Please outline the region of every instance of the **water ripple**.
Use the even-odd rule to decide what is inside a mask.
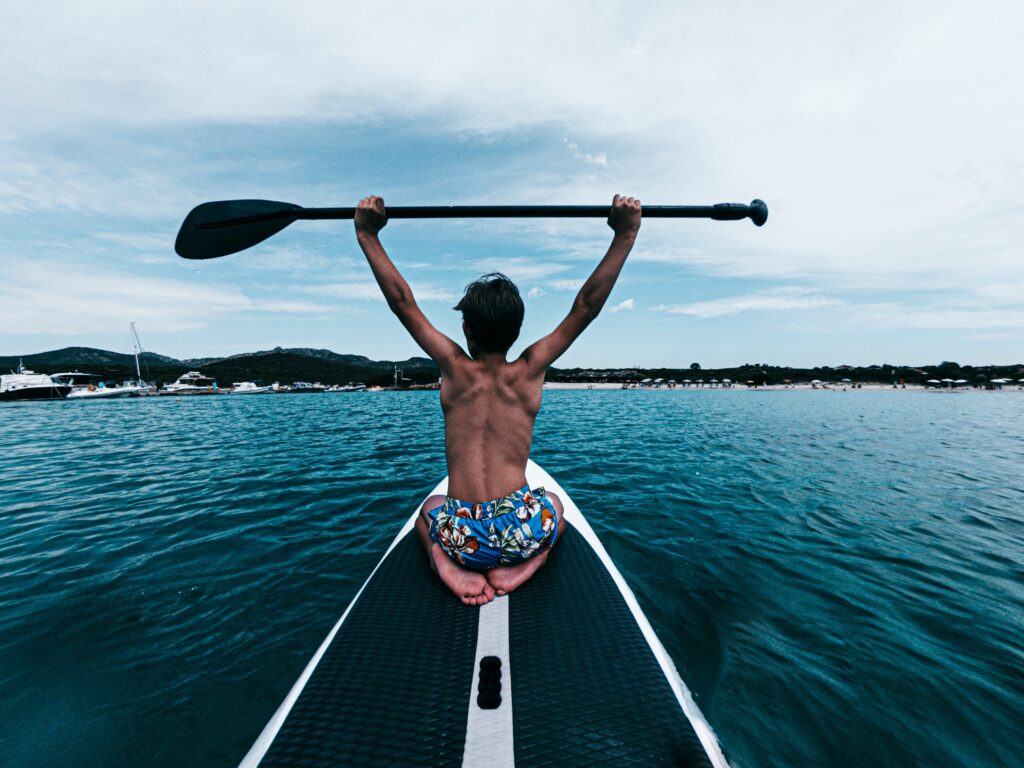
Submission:
[[[1012,765],[1020,753],[1012,723],[1024,721],[1024,569],[1023,398],[966,394],[953,399],[911,393],[557,392],[546,392],[534,454],[583,507],[640,600],[734,762],[739,766]],[[0,409],[0,616],[0,763],[7,765],[225,765],[240,758],[414,505],[444,472],[442,422],[435,393],[367,394],[351,396],[171,399],[93,403],[4,404]]]

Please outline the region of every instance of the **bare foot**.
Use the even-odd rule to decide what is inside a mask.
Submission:
[[[545,562],[550,552],[549,549],[519,564],[508,566],[503,566],[492,569],[487,572],[486,580],[498,596],[502,596],[514,590],[528,580]]]
[[[495,597],[495,592],[483,574],[463,568],[449,558],[438,544],[434,543],[431,549],[431,556],[438,575],[448,588],[466,605],[481,605],[489,602]]]

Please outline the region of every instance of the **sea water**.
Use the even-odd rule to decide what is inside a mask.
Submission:
[[[735,766],[1013,766],[1024,761],[1024,396],[1017,393],[818,391],[546,391],[533,455],[572,496],[606,544]],[[414,506],[444,474],[443,426],[436,391],[0,404],[0,766],[228,766],[239,761]]]

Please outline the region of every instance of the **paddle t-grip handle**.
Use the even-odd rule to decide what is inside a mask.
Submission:
[[[733,203],[723,203],[712,205],[713,211],[710,217],[714,220],[740,220],[749,217],[756,226],[763,226],[767,219],[768,214],[767,205],[761,199],[755,199],[748,205]]]

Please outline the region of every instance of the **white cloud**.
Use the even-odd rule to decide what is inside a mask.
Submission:
[[[625,300],[614,306],[610,310],[611,313],[616,313],[622,311],[631,310],[635,309],[635,301],[632,297]]]
[[[587,163],[600,166],[608,166],[608,159],[606,153],[602,152],[594,153],[582,152],[578,144],[565,138],[566,147],[567,146],[575,159],[580,159]]]
[[[839,305],[843,302],[835,298],[809,294],[801,288],[784,288],[760,293],[748,294],[707,301],[684,304],[655,306],[655,310],[673,314],[689,315],[702,319],[715,318],[752,311],[782,311],[812,309]]]
[[[362,16],[329,2],[311,2],[290,13],[242,2],[141,4],[128,15],[117,2],[66,2],[6,7],[0,31],[0,231],[22,253],[34,244],[10,234],[14,226],[41,231],[32,213],[127,214],[157,224],[137,235],[108,232],[117,224],[95,225],[111,254],[123,247],[137,263],[156,263],[169,225],[204,194],[240,197],[240,168],[267,179],[278,199],[314,200],[345,185],[307,172],[274,180],[291,161],[274,145],[216,147],[217,132],[254,124],[286,133],[311,124],[372,126],[386,140],[396,124],[473,148],[491,141],[504,149],[463,166],[439,152],[437,174],[455,191],[477,178],[476,195],[490,202],[596,202],[618,191],[638,194],[646,204],[768,200],[769,224],[646,221],[631,259],[653,270],[801,284],[803,293],[758,292],[662,309],[700,317],[841,305],[852,291],[872,291],[874,304],[958,327],[1000,327],[1016,308],[1024,227],[1018,201],[1024,198],[1024,96],[1016,81],[1024,63],[1017,38],[1024,25],[1024,4],[1007,0],[983,8],[939,3],[923,14],[911,5],[832,4],[809,13],[801,5],[745,6],[740,13],[712,4],[441,4],[396,3]],[[579,221],[507,226],[558,257],[495,259],[479,265],[552,290],[576,290],[582,281],[562,279],[576,259],[597,261],[607,243]],[[230,273],[330,271],[321,295],[370,300],[370,289],[325,256],[259,249]],[[195,316],[254,310],[241,289],[219,288]],[[194,155],[176,155],[160,145],[160,131],[196,132]],[[450,301],[453,293],[427,285],[417,297]],[[924,293],[961,291],[972,306]],[[74,301],[85,294],[68,281],[56,283]],[[164,301],[169,322],[191,322]],[[884,303],[893,289],[901,290],[901,305]]]
[[[0,199],[7,210],[101,208],[125,201],[144,210],[178,210],[187,196],[171,181],[126,163],[101,180],[83,152],[59,160],[35,148],[30,137],[71,126],[151,126],[298,121],[417,121],[437,132],[500,134],[544,126],[571,127],[573,138],[559,137],[594,172],[583,176],[548,174],[529,164],[495,195],[510,199],[603,199],[613,190],[635,191],[648,203],[713,202],[762,195],[773,211],[766,230],[735,223],[698,228],[673,222],[671,236],[650,236],[651,243],[714,238],[697,262],[718,274],[781,276],[897,273],[957,285],[966,251],[988,273],[1004,279],[1016,266],[1015,245],[1024,233],[1018,212],[1002,210],[1024,193],[1024,148],[1016,138],[1024,107],[1014,76],[1022,64],[1015,32],[1024,25],[1024,5],[1012,2],[989,4],[983,14],[963,5],[935,6],[925,17],[910,7],[838,5],[812,14],[753,6],[736,15],[714,6],[624,5],[603,8],[527,3],[506,6],[394,4],[364,19],[330,3],[313,3],[284,16],[268,5],[188,3],[143,5],[126,15],[117,3],[11,6],[0,29],[0,101],[6,128],[0,143]],[[973,237],[950,248],[950,224]],[[641,77],[622,61],[636,61],[658,77]],[[389,56],[378,55],[383,29],[387,30]],[[701,61],[701,67],[679,67],[680,60]]]
[[[532,299],[536,299],[546,294],[540,287],[534,286],[536,287],[531,288],[527,294],[527,298]]]
[[[378,283],[371,281],[353,281],[341,283],[332,283],[305,288],[304,290],[310,293],[342,299],[347,299],[377,301],[385,301]],[[450,302],[457,300],[457,295],[452,291],[429,284],[409,284],[417,301],[431,301]]]
[[[583,285],[585,280],[581,278],[579,279],[563,279],[550,281],[547,285],[554,290],[565,291],[578,291]]]
[[[937,306],[911,306],[895,303],[880,303],[848,307],[849,311],[854,312],[869,324],[886,328],[905,328],[929,330],[963,330],[1024,329],[1024,309],[960,309]]]
[[[196,281],[143,277],[99,267],[86,267],[49,261],[10,260],[0,270],[0,302],[4,315],[4,332],[8,334],[82,334],[121,331],[132,321],[137,321],[140,327],[157,328],[163,332],[201,329],[214,320],[259,309],[240,289],[215,287]]]
[[[141,327],[162,332],[195,331],[227,318],[254,313],[323,316],[338,313],[339,307],[301,300],[281,299],[254,299],[238,288],[212,285],[204,278],[175,279],[140,275],[110,267],[59,262],[51,259],[31,260],[10,258],[0,268],[0,304],[3,308],[3,333],[13,335],[67,334],[82,335],[122,331],[134,320]]]
[[[489,258],[478,261],[474,264],[474,268],[481,273],[492,272],[501,272],[514,281],[521,282],[535,281],[568,270],[568,265],[541,259],[522,257],[510,257],[508,258]]]
[[[338,307],[304,301],[288,300],[261,300],[253,302],[253,309],[260,312],[317,315],[328,315],[338,311]]]

